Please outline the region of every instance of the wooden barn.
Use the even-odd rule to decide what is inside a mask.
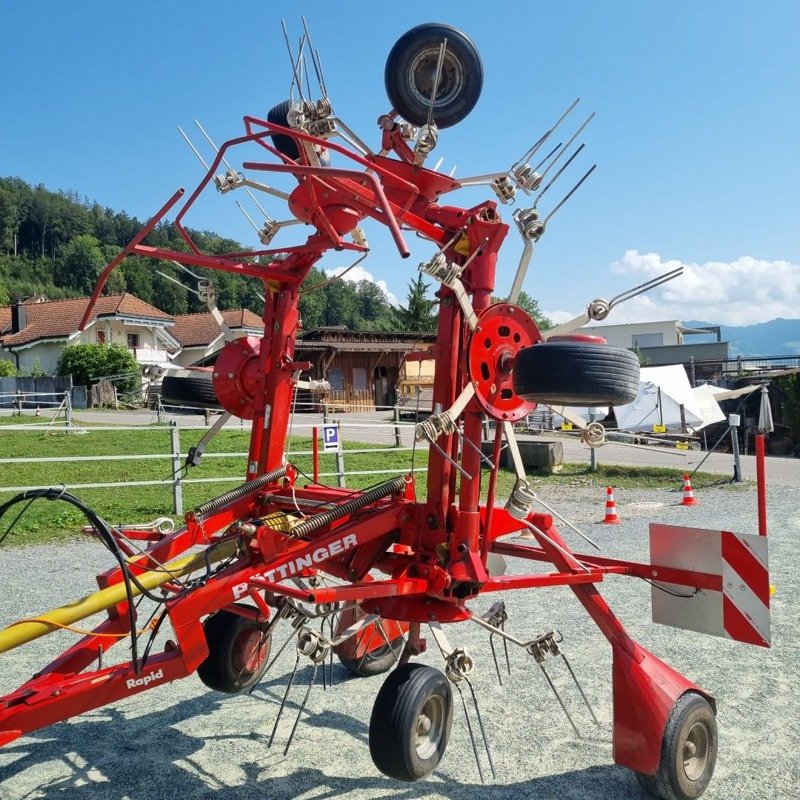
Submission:
[[[324,403],[334,411],[367,411],[394,405],[409,381],[406,371],[412,380],[417,374],[416,363],[405,369],[405,359],[410,353],[427,350],[435,342],[435,334],[405,332],[351,331],[342,326],[316,329],[305,333],[296,341],[295,360],[312,362],[311,378],[328,380],[332,389],[325,395],[298,395],[298,410],[308,410],[306,403],[319,407]]]

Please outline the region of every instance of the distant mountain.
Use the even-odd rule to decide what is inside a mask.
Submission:
[[[800,319],[785,319],[779,318],[764,323],[742,326],[721,326],[722,339],[730,344],[730,357],[743,356],[773,356],[800,355]],[[699,343],[716,341],[714,336],[691,335],[686,337],[686,343]],[[701,327],[715,324],[694,320],[683,321],[685,327]]]

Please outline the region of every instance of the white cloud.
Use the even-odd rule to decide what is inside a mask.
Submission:
[[[392,306],[399,307],[400,303],[396,296],[389,290],[387,283],[383,280],[375,280],[373,274],[360,266],[356,266],[351,269],[343,276],[343,280],[355,283],[365,280],[375,284],[383,290]],[[330,277],[342,274],[348,267],[338,267],[324,270],[325,274]]]
[[[700,320],[715,324],[738,325],[756,324],[780,317],[793,319],[800,317],[800,265],[785,261],[769,261],[743,256],[731,262],[684,263],[677,260],[665,260],[658,254],[627,250],[621,260],[611,265],[611,272],[629,278],[624,285],[633,286],[683,265],[682,275],[648,292],[625,302],[612,311],[606,323],[615,324],[673,319],[682,320]],[[554,321],[563,322],[582,311],[578,308],[574,314],[562,311],[545,312]]]

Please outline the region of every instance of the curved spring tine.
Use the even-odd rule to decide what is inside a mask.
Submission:
[[[377,628],[377,623],[373,623],[373,626],[371,634],[366,646],[364,653],[363,653],[358,665],[358,670],[361,669],[366,658],[370,651],[370,648],[374,639]],[[362,638],[358,641],[363,640],[364,632],[358,635]]]
[[[542,663],[538,663],[539,666],[562,709],[576,734],[579,739],[582,738],[580,733],[550,677]]]
[[[465,677],[465,680],[470,690],[472,697],[478,723],[480,729],[493,778],[497,777],[488,739],[483,723],[475,691],[469,679]]]
[[[317,671],[319,666],[317,662],[314,662],[313,672],[296,718],[286,745],[283,754],[285,757],[287,755],[300,721],[303,712],[316,679]]]
[[[288,682],[270,737],[268,741],[268,748],[271,748],[278,725],[282,714],[298,668],[300,657],[299,652],[296,657],[295,665]]]
[[[511,668],[510,663],[508,646],[508,642],[504,636],[503,639],[503,644],[508,675],[511,676]],[[500,627],[501,631],[505,631],[505,623],[503,622]]]
[[[565,664],[581,696],[591,715],[596,726],[601,727],[591,705],[588,700],[568,660],[562,651],[559,653]]]
[[[494,634],[490,633],[489,636],[489,642],[493,658],[499,685],[502,687],[503,684],[495,647],[494,640]]]
[[[609,309],[629,299],[682,275],[683,271],[683,265],[623,292],[609,300]]]
[[[469,735],[471,742],[481,782],[484,783],[483,771],[481,767],[479,754],[475,740],[465,698],[464,697],[463,692],[458,682],[455,682],[455,686],[461,698]]]

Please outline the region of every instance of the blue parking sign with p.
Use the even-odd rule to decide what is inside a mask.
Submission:
[[[323,442],[325,451],[334,451],[339,449],[339,430],[338,425],[323,425]]]

